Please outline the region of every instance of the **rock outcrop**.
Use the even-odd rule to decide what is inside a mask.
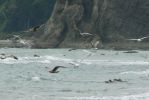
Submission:
[[[25,30],[28,28],[42,24],[46,22],[51,14],[51,13],[53,9],[54,3],[55,5],[55,0],[0,0],[0,32],[1,36],[0,35],[0,39],[3,34],[1,34],[2,33],[8,33],[20,31]]]
[[[80,47],[87,48],[93,46],[89,43],[94,42],[100,41],[100,44],[105,43],[127,42],[126,41],[127,38],[137,38],[148,35],[149,28],[149,21],[148,23],[149,17],[148,18],[149,12],[149,1],[147,0],[57,0],[52,14],[51,16],[45,25],[44,31],[41,37],[48,45],[48,47]],[[93,37],[82,37],[79,32],[86,32],[90,33],[94,35]]]
[[[6,1],[4,0],[0,2],[0,30],[10,32],[15,31],[19,31],[23,30],[21,34],[31,37],[34,41],[36,45],[34,47],[40,48],[55,47],[66,47],[87,48],[96,47],[100,48],[106,44],[110,44],[111,43],[110,47],[120,46],[127,46],[131,43],[127,43],[129,38],[138,38],[143,37],[149,35],[149,16],[148,18],[149,12],[149,0],[21,0],[23,1],[12,0]],[[79,33],[91,33],[93,36],[83,36]],[[149,39],[147,38],[140,43],[146,42],[147,43]],[[134,47],[138,47],[136,46],[141,44],[139,44],[134,43]],[[146,44],[142,45],[140,46],[144,46],[143,49],[146,45]],[[1,33],[0,38],[3,37]],[[27,31],[24,32],[25,28]],[[48,20],[48,16],[50,16],[49,18]],[[129,45],[131,47],[133,45]]]

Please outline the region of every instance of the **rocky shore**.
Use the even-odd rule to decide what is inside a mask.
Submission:
[[[102,45],[98,46],[98,49],[106,49],[121,50],[149,50],[149,45],[148,45],[149,43],[147,42],[113,42],[109,43],[102,43]],[[55,48],[69,48],[84,49],[88,49],[93,48],[90,42],[67,42],[69,43],[61,44],[57,47]],[[48,47],[48,43],[43,43],[43,44],[41,43],[40,45],[32,47],[35,48],[51,48],[49,47]]]
[[[138,42],[134,43],[105,43],[103,49],[107,49],[120,50],[149,50],[149,44],[148,46],[149,43],[147,42],[143,42],[137,43]]]
[[[99,45],[98,49],[106,49],[121,50],[149,50],[149,47],[148,42],[113,42],[111,43],[102,43],[102,44],[101,48]],[[90,42],[68,42],[70,43],[65,43],[61,44],[57,47],[55,48],[69,48],[84,49],[88,49],[93,48]],[[28,46],[23,44],[19,42],[13,42],[9,40],[0,40],[0,48],[6,47],[11,48],[28,48]],[[54,47],[49,47],[48,44],[49,43],[42,42],[44,43],[40,42],[42,43],[35,44],[30,47],[31,48],[41,49],[52,48]]]
[[[148,8],[149,1],[145,0],[142,1],[138,0],[116,0],[118,1],[112,0],[56,0],[52,4],[54,5],[50,8],[44,10],[47,11],[48,9],[50,14],[44,22],[40,23],[35,23],[32,25],[25,28],[20,28],[18,34],[22,36],[23,40],[24,39],[34,40],[34,45],[31,45],[31,48],[93,48],[112,49],[116,50],[127,49],[139,49],[148,50],[149,48],[148,44],[149,38],[144,38],[141,42],[129,41],[132,39],[140,39],[144,37],[148,37],[149,36],[148,32],[149,22],[148,23],[149,17],[149,6]],[[21,47],[20,44],[13,43],[13,44],[7,43],[9,44],[1,44],[1,46],[16,47]],[[26,19],[28,20],[18,21],[21,22],[25,21],[27,23],[23,26],[29,25],[27,24],[37,18],[33,18],[32,20]],[[86,37],[81,35],[83,33],[89,33],[92,35]],[[43,14],[39,14],[42,15],[41,19],[44,18]],[[41,1],[40,3],[45,3],[45,1]],[[14,23],[10,24],[16,27]],[[23,15],[26,13],[22,11]],[[20,15],[19,18],[23,18]],[[16,13],[18,13],[17,11],[16,9]],[[19,2],[22,4],[24,3]],[[0,38],[3,39],[5,38]]]

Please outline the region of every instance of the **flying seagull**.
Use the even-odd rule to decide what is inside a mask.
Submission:
[[[91,40],[91,45],[96,51],[98,48],[99,43],[100,45],[100,41],[96,41],[94,44]]]
[[[140,42],[144,39],[149,38],[149,36],[145,36],[147,37],[144,37],[136,39],[126,39],[128,40]]]
[[[80,33],[80,35],[85,36],[93,36],[93,34],[89,33]]]
[[[88,51],[84,51],[89,54],[84,58],[81,59],[79,60],[81,61],[74,61],[67,63],[72,65],[76,68],[80,66],[80,65],[85,59],[86,58],[88,58],[93,55],[93,53]]]
[[[13,37],[21,39],[20,38],[20,36],[18,35],[13,35]]]
[[[80,60],[80,62],[74,61],[67,63],[70,64],[74,66],[75,67],[79,67],[79,66],[81,62]]]
[[[18,57],[14,56],[15,55],[11,55],[7,57],[9,57],[14,58],[12,59],[18,60]]]
[[[60,71],[56,71],[60,68],[67,68],[63,66],[58,66],[54,67],[51,71],[50,69],[49,73],[58,73]]]
[[[17,57],[13,55],[9,55],[1,54],[0,59],[12,58],[16,60],[18,60],[18,57]]]

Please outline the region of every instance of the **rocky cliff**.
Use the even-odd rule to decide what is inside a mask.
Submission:
[[[1,30],[10,31],[18,31],[26,29],[32,27],[31,31],[27,31],[21,34],[30,34],[31,39],[35,39],[35,47],[39,47],[43,48],[48,47],[73,47],[82,48],[99,47],[103,47],[103,44],[112,44],[112,47],[116,45],[121,46],[125,44],[126,46],[131,43],[131,42],[126,39],[133,38],[138,38],[143,37],[149,35],[148,31],[149,31],[149,1],[147,0],[20,0],[22,1],[16,0],[4,0],[0,0],[0,22],[1,20],[0,27]],[[79,33],[88,33],[93,34],[90,36],[83,36]],[[149,39],[145,39],[142,43],[146,42],[147,46]],[[137,46],[137,43],[132,42]]]
[[[45,23],[48,19],[51,14],[51,13],[53,9],[54,3],[55,5],[55,0],[0,0],[0,33],[9,33],[14,32],[25,30],[31,27],[39,25]],[[3,35],[1,34],[0,38]]]
[[[101,43],[116,43],[127,42],[126,39],[131,38],[137,38],[141,37],[146,36],[149,34],[149,16],[148,18],[149,12],[149,1],[147,0],[57,0],[55,4],[55,6],[51,16],[45,25],[42,36],[41,35],[41,40],[47,40],[44,42],[48,43],[48,47],[92,47],[91,42],[96,43],[94,42],[100,41],[100,45],[101,47]],[[88,37],[84,37],[79,34],[85,32],[93,34],[93,36]]]

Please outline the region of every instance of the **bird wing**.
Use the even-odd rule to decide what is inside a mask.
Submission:
[[[129,40],[139,40],[137,39],[126,39]]]
[[[144,37],[140,38],[141,39],[149,38],[149,36]]]
[[[92,35],[94,34],[86,33],[79,33],[82,35]]]
[[[60,66],[57,66],[53,68],[52,71],[57,71],[59,67]]]
[[[88,58],[94,54],[91,52],[89,52],[89,53],[86,57],[81,59],[79,62],[79,63],[83,62],[86,58]]]
[[[91,35],[93,34],[88,33],[84,33],[84,34]]]
[[[60,68],[67,68],[63,66],[57,66],[53,68],[52,71],[56,71]]]

